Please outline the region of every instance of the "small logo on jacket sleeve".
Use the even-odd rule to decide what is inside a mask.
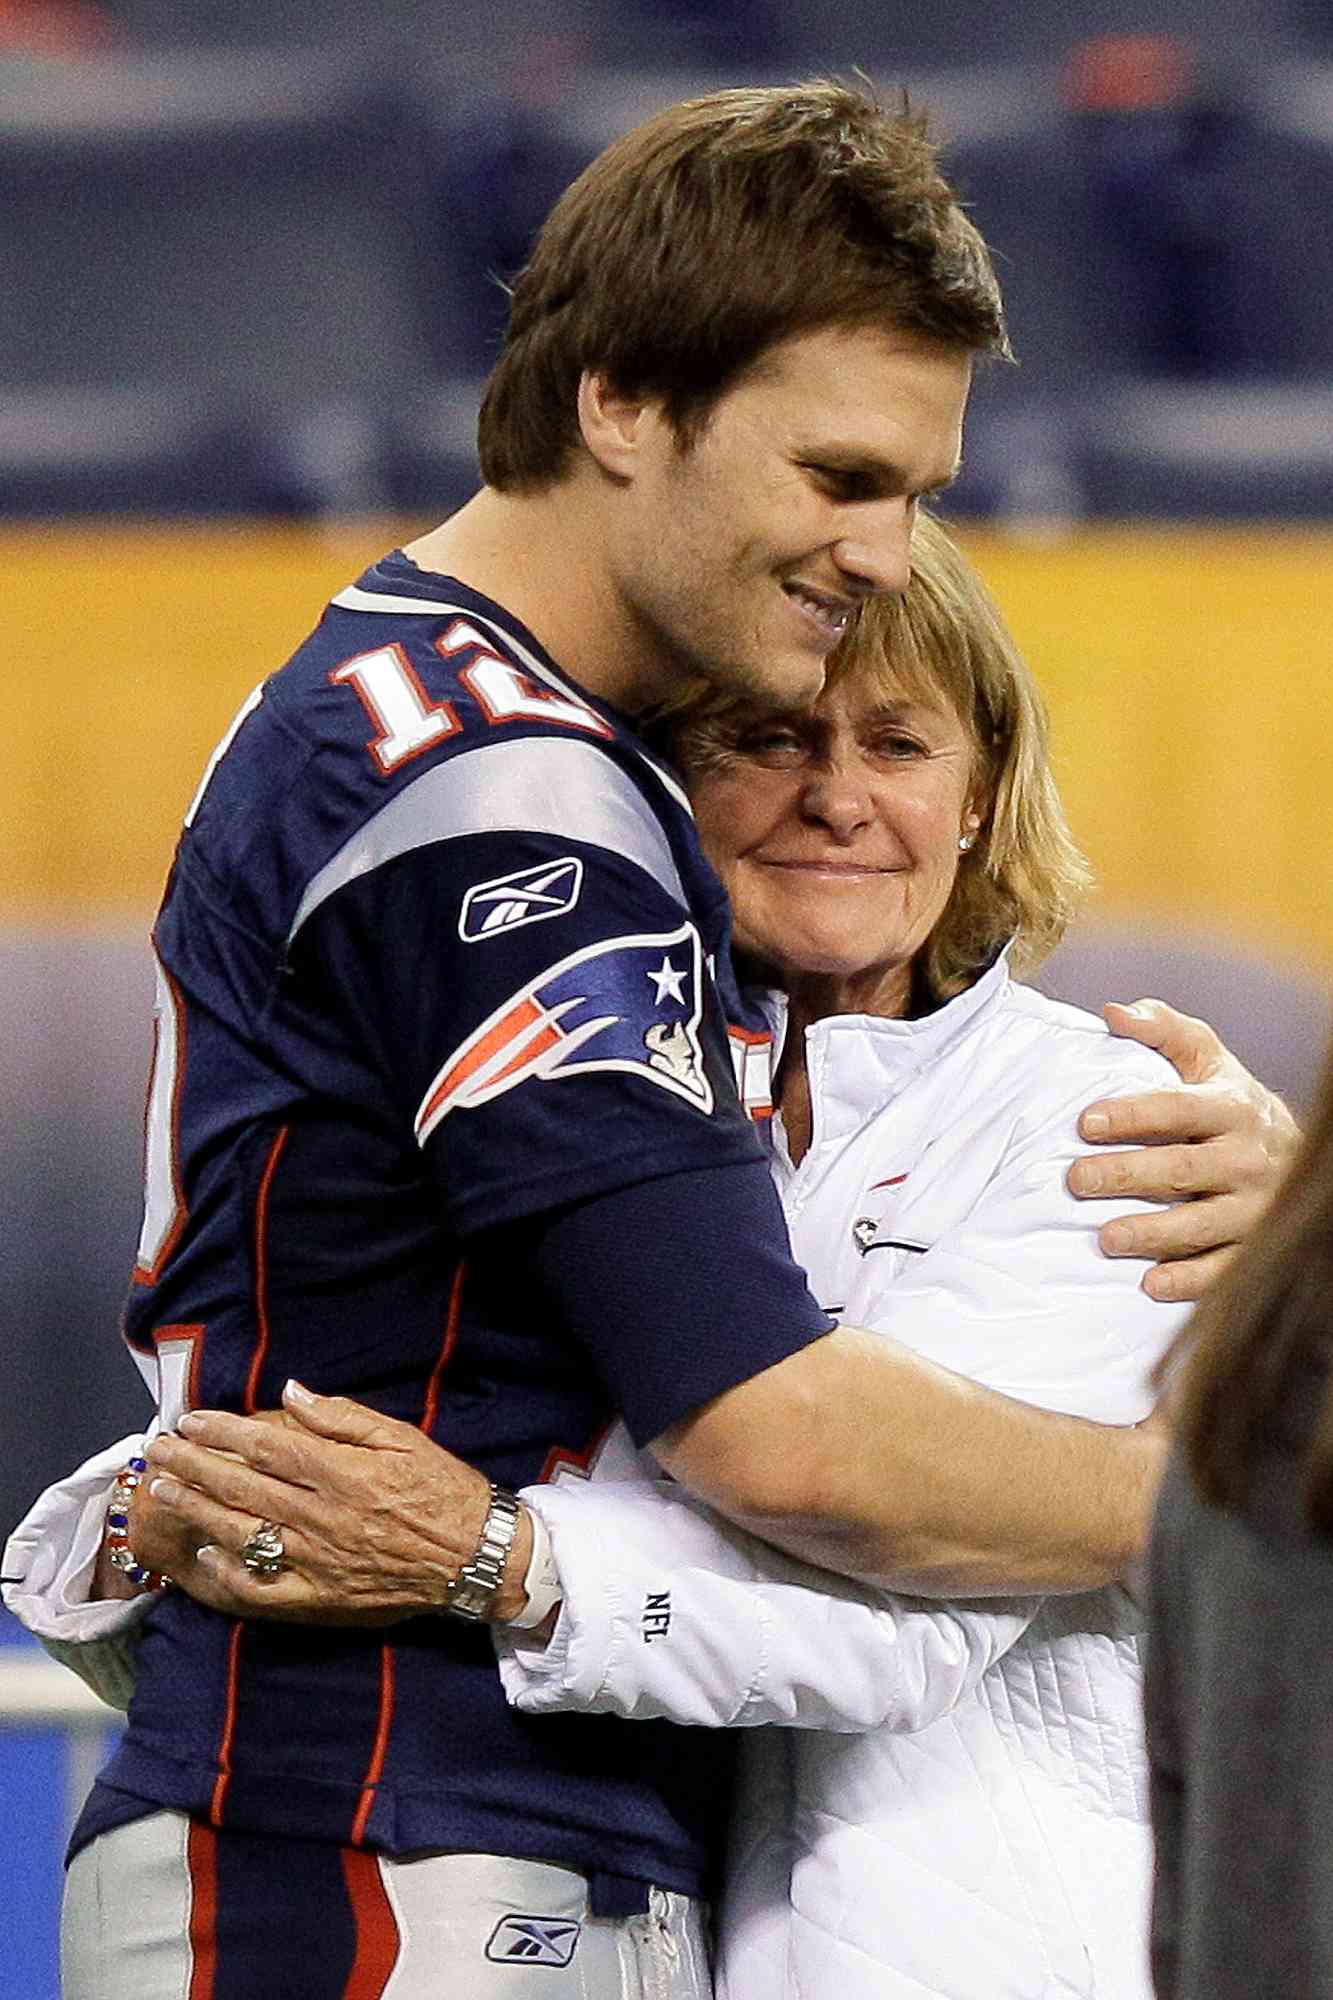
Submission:
[[[509,1914],[500,1920],[487,1943],[484,1957],[494,1962],[566,1967],[571,1962],[579,1940],[581,1926],[577,1921],[522,1914]]]
[[[641,1622],[642,1637],[645,1645],[668,1635],[671,1621],[671,1604],[669,1591],[646,1593]]]
[[[576,906],[582,886],[583,866],[581,859],[571,856],[514,872],[474,886],[464,898],[459,919],[459,936],[466,942],[473,942],[564,914]]]

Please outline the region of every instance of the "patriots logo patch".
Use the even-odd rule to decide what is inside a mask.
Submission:
[[[583,879],[583,863],[576,857],[565,857],[557,861],[539,864],[472,887],[464,898],[459,919],[459,937],[466,942],[473,942],[562,914],[573,908],[578,901]]]
[[[620,1072],[641,1076],[710,1114],[715,1100],[705,1072],[698,1034],[704,999],[701,948],[697,932],[688,923],[671,933],[622,937],[594,944],[561,960],[500,1006],[451,1054],[426,1091],[414,1121],[418,1143],[423,1145],[450,1111],[475,1108],[530,1079],[545,1081],[591,1072]]]
[[[567,1966],[572,1960],[580,1935],[580,1925],[577,1921],[517,1914],[510,1914],[500,1920],[487,1943],[484,1957],[495,1962],[558,1966]]]

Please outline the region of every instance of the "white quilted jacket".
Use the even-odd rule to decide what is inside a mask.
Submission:
[[[1058,1995],[1147,2000],[1146,1914],[1150,1861],[1141,1724],[1138,1611],[1125,1591],[949,1606],[865,1593],[773,1552],[646,1473],[617,1438],[591,1479],[526,1491],[550,1529],[567,1595],[555,1638],[543,1653],[514,1635],[498,1639],[507,1694],[523,1709],[591,1708],[711,1726],[786,1723],[749,1739],[718,1973],[723,2000],[1033,2000]],[[917,1023],[846,1017],[820,1022],[807,1037],[816,1120],[811,1148],[797,1169],[779,1154],[778,1171],[795,1247],[821,1300],[848,1322],[881,1328],[946,1365],[1032,1403],[1117,1424],[1135,1422],[1152,1406],[1148,1375],[1182,1317],[1141,1292],[1142,1265],[1102,1258],[1093,1240],[1100,1213],[1066,1194],[1063,1173],[1081,1150],[1074,1119],[1092,1098],[1177,1082],[1158,1056],[1108,1036],[1099,1021],[1011,983],[1001,963],[964,997]]]

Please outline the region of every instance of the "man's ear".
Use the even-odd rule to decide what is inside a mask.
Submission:
[[[617,388],[604,373],[585,370],[580,379],[576,403],[582,440],[596,463],[612,477],[628,481],[635,476],[646,439],[661,422],[656,404],[641,396],[629,395]]]

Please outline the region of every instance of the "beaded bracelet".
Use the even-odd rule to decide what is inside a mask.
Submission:
[[[161,1591],[173,1581],[167,1575],[151,1571],[137,1561],[128,1541],[129,1508],[134,1491],[140,1485],[147,1468],[143,1456],[131,1458],[114,1483],[106,1513],[105,1540],[111,1565],[133,1585],[147,1591]]]

